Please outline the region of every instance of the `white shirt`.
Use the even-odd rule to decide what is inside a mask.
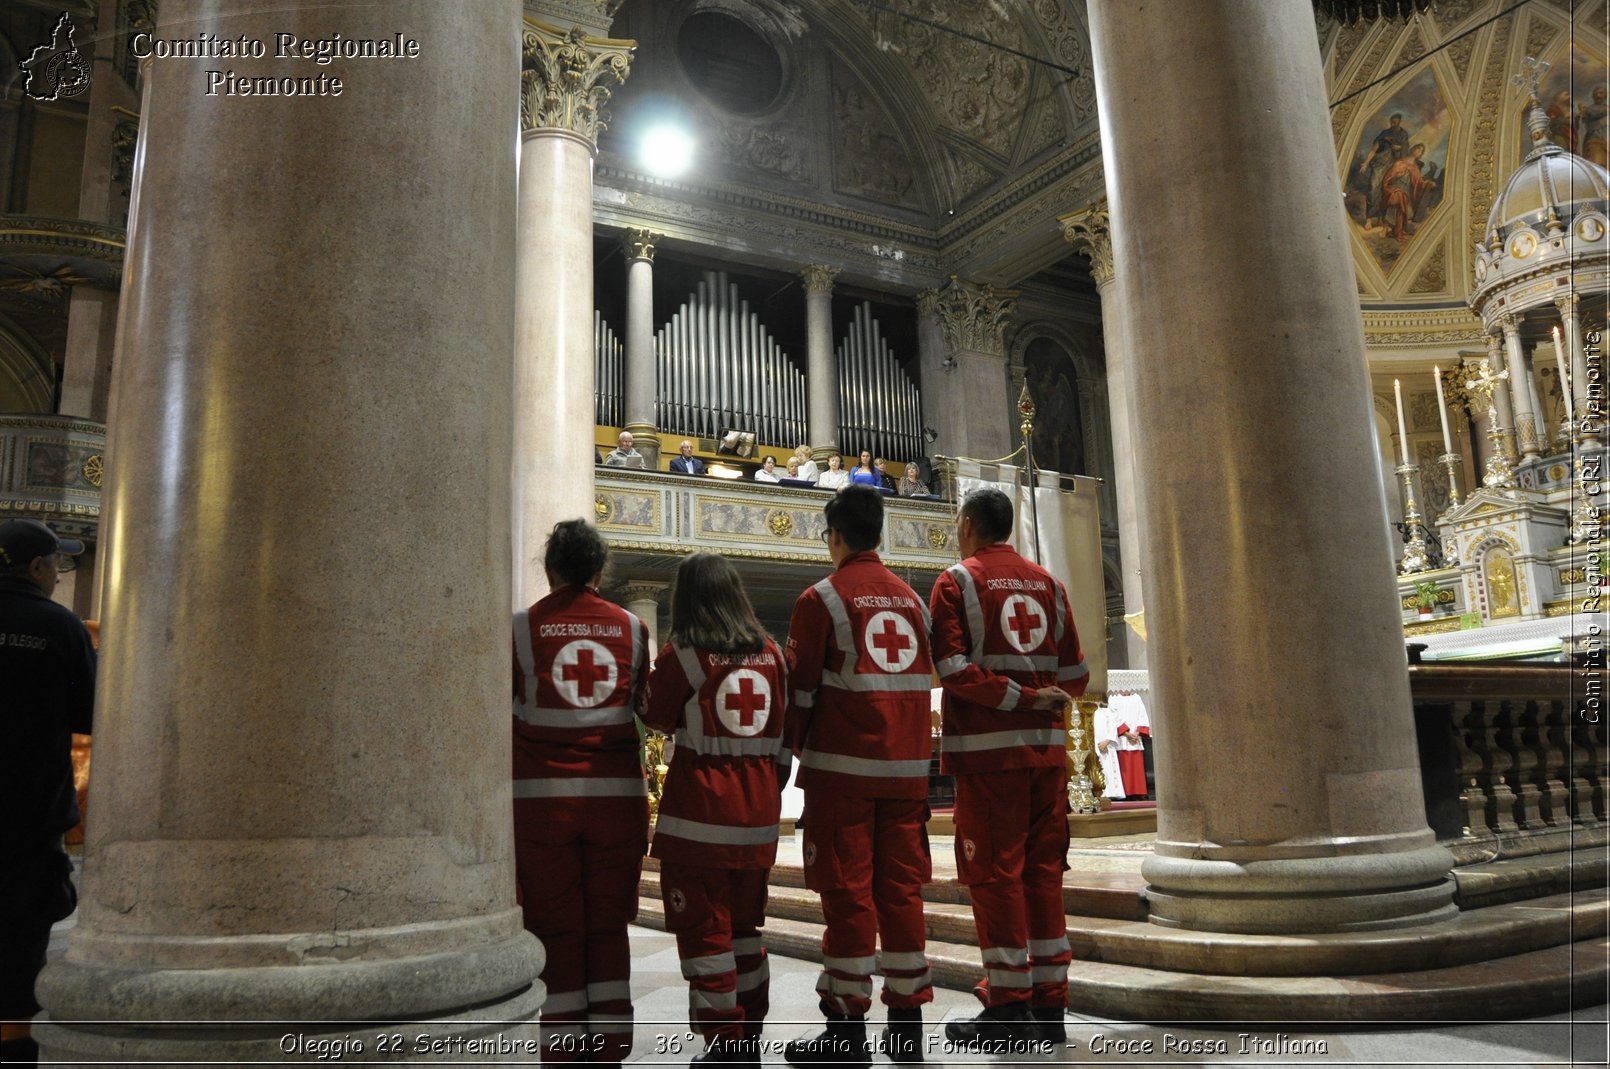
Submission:
[[[820,474],[820,470],[817,464],[812,460],[805,460],[799,465],[797,477],[804,480],[815,482]]]
[[[836,471],[830,469],[822,470],[815,484],[820,488],[838,490],[849,484],[849,473],[842,468]]]
[[[778,476],[768,472],[763,468],[757,470],[754,475],[754,480],[763,482],[776,483],[780,481]]]

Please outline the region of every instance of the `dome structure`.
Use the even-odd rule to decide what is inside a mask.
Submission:
[[[1475,249],[1475,289],[1470,306],[1490,328],[1500,315],[1520,315],[1533,306],[1553,303],[1567,290],[1583,293],[1604,292],[1607,276],[1610,221],[1610,171],[1547,140],[1549,119],[1534,95],[1526,119],[1534,146],[1494,201],[1485,230],[1485,241]]]

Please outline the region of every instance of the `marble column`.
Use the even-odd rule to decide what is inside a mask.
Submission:
[[[950,443],[950,429],[956,420],[950,401],[953,364],[948,351],[939,317],[937,290],[923,290],[916,295],[918,365],[921,390],[920,398],[926,451],[930,457],[937,455],[955,456],[955,452]],[[934,475],[938,477],[940,469],[936,465]],[[926,438],[930,431],[934,436],[931,441]]]
[[[627,267],[627,316],[624,361],[624,395],[625,430],[633,432],[635,449],[644,454],[649,470],[657,469],[661,446],[658,434],[656,403],[658,395],[654,330],[653,263],[657,235],[645,229],[629,229],[623,243]]]
[[[382,8],[293,0],[241,10],[201,0],[163,0],[158,37],[389,39],[396,30],[419,42],[417,59],[331,64],[341,96],[227,98],[203,93],[201,67],[183,60],[153,62],[118,344],[118,409],[110,443],[105,503],[110,542],[90,821],[79,914],[65,955],[40,977],[42,1060],[66,1063],[313,1061],[311,1044],[353,1035],[373,1059],[380,1030],[471,1040],[535,1038],[542,954],[514,903],[508,732],[509,462],[515,187],[513,110],[519,4],[399,0]],[[240,77],[307,75],[273,56],[230,61]],[[284,1022],[396,1021],[382,1030]]]
[[[586,37],[579,28],[563,33],[528,20],[524,25],[516,285],[516,331],[513,501],[514,567],[513,606],[525,609],[548,591],[542,560],[546,540],[555,522],[595,516],[592,201],[592,162],[603,121],[599,110],[628,72],[632,43]]]
[[[1507,388],[1501,387],[1493,391],[1492,398],[1497,411],[1498,424],[1503,439],[1497,445],[1511,464],[1518,460],[1514,414]],[[1488,366],[1495,375],[1505,372],[1506,365],[1503,339],[1497,334],[1488,334]],[[1478,424],[1485,430],[1490,424],[1487,413],[1483,410]]]
[[[806,298],[806,325],[808,404],[808,434],[814,455],[821,464],[830,452],[839,449],[839,383],[833,342],[831,297],[834,280],[840,269],[822,265],[809,265],[800,272]]]
[[[658,626],[659,609],[671,584],[663,581],[639,580],[628,583],[621,591],[621,597],[625,607],[644,621],[649,630],[649,647],[651,660],[658,654],[662,641]]]
[[[1122,591],[1126,616],[1144,611],[1142,554],[1146,538],[1140,528],[1139,502],[1144,490],[1137,484],[1132,429],[1134,408],[1129,381],[1130,356],[1123,344],[1123,320],[1116,293],[1109,214],[1105,202],[1058,218],[1066,241],[1088,258],[1101,303],[1107,389],[1122,570]],[[1147,668],[1147,642],[1125,624],[1125,649],[1129,669]]]
[[[1018,292],[952,277],[934,296],[931,306],[944,340],[948,403],[941,431],[945,454],[990,461],[1009,455],[1016,446],[1015,394],[1008,395],[1007,355],[1004,340],[1005,325],[1014,311]]]
[[[1597,449],[1603,425],[1602,415],[1595,419],[1590,402],[1590,380],[1579,308],[1579,296],[1573,293],[1555,302],[1562,318],[1564,336],[1561,342],[1566,348],[1573,388],[1573,433],[1579,436],[1584,447]],[[1602,379],[1600,379],[1600,408],[1602,413]]]
[[[1159,811],[1156,855],[1143,866],[1153,923],[1225,932],[1317,932],[1411,925],[1453,917],[1451,856],[1435,843],[1424,813],[1391,547],[1381,509],[1364,341],[1312,11],[1306,5],[1227,0],[1197,6],[1186,19],[1169,3],[1090,0],[1093,69],[1101,112],[1118,310],[1132,363],[1137,483],[1144,487],[1147,628],[1159,648],[1178,652],[1151,663]],[[1261,188],[1260,209],[1229,224],[1201,205],[1223,202],[1226,189]],[[1159,146],[1187,144],[1200,156],[1185,170]],[[1289,163],[1274,186],[1260,179],[1271,158]],[[1223,480],[1202,478],[1204,455],[1223,467]]]
[[[1505,315],[1500,321],[1507,357],[1506,363],[1509,371],[1508,390],[1513,408],[1517,447],[1524,461],[1537,459],[1545,447],[1540,430],[1540,411],[1534,401],[1535,392],[1531,380],[1531,370],[1519,334],[1518,321],[1512,316]]]

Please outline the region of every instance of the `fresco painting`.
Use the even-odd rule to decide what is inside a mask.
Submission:
[[[1607,142],[1607,102],[1610,71],[1603,60],[1594,57],[1579,47],[1573,47],[1568,56],[1556,59],[1541,82],[1539,96],[1549,120],[1548,138],[1555,144],[1604,167],[1610,154],[1610,146]],[[1520,151],[1523,156],[1532,149],[1523,107],[1518,125],[1521,141]]]
[[[1343,178],[1345,205],[1353,225],[1383,271],[1389,271],[1443,200],[1448,183],[1447,162],[1453,122],[1440,87],[1432,70],[1428,68],[1398,91],[1364,125]]]

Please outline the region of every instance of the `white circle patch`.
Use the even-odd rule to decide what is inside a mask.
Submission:
[[[772,712],[772,695],[770,685],[765,676],[751,669],[739,668],[728,674],[723,680],[715,696],[715,711],[724,726],[738,736],[755,736],[764,730]]]
[[[916,659],[918,644],[916,635],[910,624],[904,617],[889,611],[883,611],[874,615],[867,625],[863,638],[871,660],[886,672],[896,673],[905,671]]]
[[[616,660],[607,648],[596,642],[584,639],[567,643],[555,657],[552,670],[552,681],[561,696],[573,707],[586,708],[597,706],[607,699],[616,689],[618,670]]]
[[[1021,653],[1031,653],[1039,647],[1047,632],[1047,616],[1037,602],[1021,594],[1013,594],[1007,598],[1002,607],[1000,618],[1000,626],[1009,643]]]
[[[970,861],[974,859],[976,854],[976,845],[974,841],[966,838],[963,842],[963,848],[966,859]]]
[[[669,890],[668,899],[668,903],[673,911],[678,913],[682,912],[686,909],[687,903],[685,895],[680,889],[673,888]]]

